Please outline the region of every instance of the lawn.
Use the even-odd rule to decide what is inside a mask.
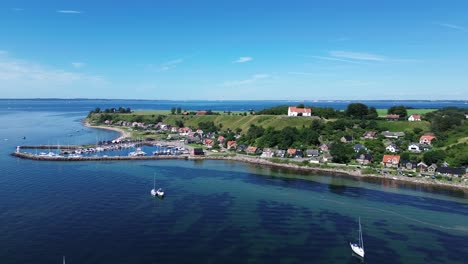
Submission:
[[[408,116],[414,114],[418,114],[422,115],[427,114],[427,113],[436,111],[438,109],[407,109]],[[387,109],[377,109],[378,116],[381,117],[385,117],[387,114]]]
[[[425,132],[429,132],[430,130],[430,123],[427,121],[414,122],[404,121],[394,121],[378,120],[377,123],[379,128],[383,130],[386,130],[394,132],[403,132],[407,130],[411,130],[412,131],[415,127],[420,128]]]

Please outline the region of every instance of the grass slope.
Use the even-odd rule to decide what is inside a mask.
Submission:
[[[427,114],[427,113],[436,111],[438,109],[407,109],[407,113],[409,117],[410,115],[414,114],[418,114],[422,115]],[[387,109],[377,109],[378,116],[381,117],[385,117],[387,114]]]

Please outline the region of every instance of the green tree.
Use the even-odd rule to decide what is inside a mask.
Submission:
[[[177,107],[176,112],[178,113],[176,114],[181,114],[182,110],[181,107]]]
[[[295,107],[300,108],[305,108],[305,105],[301,103],[302,104],[299,104]]]
[[[171,114],[175,115],[174,114],[176,113],[176,109],[177,108],[173,107],[171,109]]]
[[[426,164],[433,164],[431,163],[439,164],[443,162],[446,156],[446,155],[445,151],[441,150],[432,150],[425,152],[423,155],[423,159]]]
[[[348,163],[353,159],[355,154],[354,150],[351,145],[346,144],[341,142],[335,142],[331,145],[330,149],[330,153],[333,157],[333,161],[339,163]]]
[[[390,107],[387,111],[388,114],[396,114],[400,116],[400,118],[405,118],[407,115],[407,110],[405,106],[401,105],[400,106],[396,106]]]
[[[345,112],[346,116],[357,119],[361,119],[365,118],[369,114],[369,110],[367,105],[360,103],[351,103],[353,104],[349,104]]]

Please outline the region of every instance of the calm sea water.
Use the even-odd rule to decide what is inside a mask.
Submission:
[[[0,112],[0,247],[0,263],[60,263],[64,254],[68,263],[358,263],[358,259],[351,255],[349,243],[357,238],[357,220],[361,216],[367,263],[465,263],[468,258],[468,200],[464,193],[438,189],[430,190],[381,181],[369,182],[349,178],[320,175],[296,174],[290,171],[266,168],[234,162],[212,161],[71,162],[45,162],[16,159],[8,155],[20,144],[65,144],[90,143],[115,137],[115,133],[82,127],[80,121],[85,115],[84,111],[60,111],[33,110],[29,111],[5,110]],[[156,185],[166,188],[167,197],[162,200],[152,198],[149,193],[153,183],[153,175],[156,175]]]
[[[97,107],[103,109],[115,107],[129,107],[136,110],[169,110],[173,107],[180,107],[184,109],[195,110],[235,111],[261,110],[269,107],[281,105],[295,105],[302,103],[319,107],[332,107],[336,109],[346,109],[347,105],[354,102],[361,102],[379,109],[386,109],[392,106],[399,105],[403,105],[415,108],[441,108],[449,106],[454,106],[464,108],[468,108],[468,100],[438,101],[417,101],[413,100],[405,101],[386,100],[370,101],[281,101],[275,100],[261,101],[204,101],[200,100],[196,101],[175,101],[153,100],[90,100],[78,99],[74,100],[52,99],[43,100],[31,99],[16,100],[10,99],[0,99],[0,111],[11,111],[16,110],[31,111],[88,112]]]

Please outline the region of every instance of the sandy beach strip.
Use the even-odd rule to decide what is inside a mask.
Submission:
[[[83,123],[85,127],[100,129],[108,130],[118,132],[120,133],[120,136],[113,140],[118,141],[120,141],[124,139],[129,138],[131,137],[131,133],[128,132],[122,129],[116,127],[102,126],[95,126],[86,121],[83,122]]]

